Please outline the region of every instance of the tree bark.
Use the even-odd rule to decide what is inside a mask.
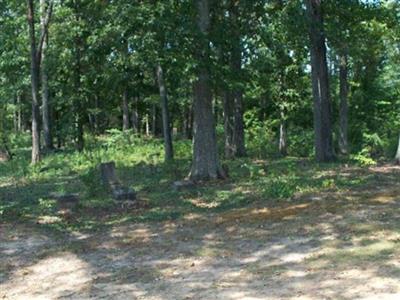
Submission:
[[[323,22],[321,6],[321,0],[307,0],[306,2],[310,23],[310,33],[309,31],[311,46],[310,44],[312,75],[312,83],[314,103],[314,121],[316,158],[318,162],[326,162],[333,161],[335,157],[332,139],[332,122],[331,105],[329,91],[329,85],[326,52],[325,37],[323,27]]]
[[[145,119],[145,130],[146,136],[150,136],[150,119],[149,114],[146,114]]]
[[[169,113],[168,108],[168,98],[166,88],[162,66],[158,63],[156,71],[160,96],[160,100],[162,112],[163,132],[164,142],[165,160],[168,161],[173,159],[173,146],[171,134],[170,121]]]
[[[41,76],[42,98],[42,121],[44,140],[44,145],[47,150],[54,149],[51,128],[51,124],[49,96],[48,73],[46,57],[46,52],[48,41],[48,36],[47,34],[45,40],[44,38],[41,54],[41,65],[42,63],[41,72]],[[40,0],[41,18],[41,31],[45,33],[46,27],[46,0]]]
[[[225,91],[223,97],[224,124],[224,133],[225,139],[224,150],[226,158],[234,158],[236,151],[234,143],[235,118],[234,115],[234,97],[230,91]]]
[[[192,139],[193,137],[193,109],[192,105],[188,104],[184,109],[184,125],[185,137],[188,139]]]
[[[198,48],[197,46],[196,58],[199,63],[196,72],[197,79],[194,84],[194,127],[193,150],[193,158],[191,170],[189,176],[191,180],[198,181],[222,178],[226,176],[220,166],[218,155],[214,120],[212,102],[212,96],[210,84],[210,77],[207,63],[209,60],[209,42],[208,33],[210,25],[210,13],[208,0],[196,0],[197,12],[197,25],[201,35]]]
[[[17,94],[17,127],[17,131],[20,132],[23,130],[22,127],[23,122],[22,107],[22,102],[21,100],[22,96],[20,92],[18,93]]]
[[[395,158],[395,160],[396,164],[400,165],[400,137],[399,135],[399,139],[397,151]]]
[[[233,91],[234,99],[234,131],[233,135],[234,151],[235,149],[234,156],[238,157],[242,157],[246,155],[245,142],[244,124],[243,115],[243,93],[242,89],[238,83]],[[237,75],[239,79],[239,83],[241,83],[243,79],[242,76],[242,55],[241,36],[239,14],[239,1],[234,1],[232,6],[231,13],[232,22],[234,30],[233,41],[233,45],[231,59],[231,63],[232,71]]]
[[[279,143],[279,152],[282,156],[286,156],[287,154],[287,141],[286,122],[284,112],[281,112],[280,128]]]
[[[340,56],[340,64],[339,68],[340,68],[339,74],[340,80],[340,98],[339,117],[340,121],[339,122],[339,150],[342,155],[348,155],[348,95],[348,66],[347,55],[345,54]]]
[[[128,95],[128,91],[126,88],[123,93],[122,109],[123,113],[123,131],[124,131],[128,130],[130,126],[129,121],[129,112]]]
[[[151,120],[152,124],[151,128],[153,137],[155,137],[157,134],[157,108],[156,104],[152,104],[151,113]]]
[[[81,152],[84,148],[84,131],[83,127],[84,115],[84,105],[82,105],[83,99],[82,100],[81,81],[81,54],[82,40],[78,32],[75,37],[75,82],[74,81],[75,87],[75,101],[74,105],[75,109],[76,127],[76,149]],[[78,2],[74,2],[75,21],[79,24],[80,20],[79,11],[79,7]]]
[[[241,157],[246,156],[245,141],[244,125],[243,114],[243,91],[239,90],[235,92],[235,99],[234,106],[235,110],[234,117],[235,122],[234,123],[234,139],[233,139],[235,147],[235,156],[237,157]]]
[[[138,111],[138,107],[139,97],[137,96],[136,95],[133,99],[131,112],[132,110],[131,117],[132,128],[134,132],[135,133],[140,133],[139,116]]]
[[[14,132],[18,132],[18,111],[19,107],[18,102],[18,95],[17,93],[14,97],[14,107],[13,118]]]
[[[39,106],[39,81],[40,65],[37,57],[36,38],[35,34],[34,5],[33,0],[27,0],[28,11],[27,14],[29,29],[30,46],[31,66],[30,70],[31,76],[32,105],[32,144],[31,163],[34,164],[38,163],[41,159],[40,154],[40,134],[39,121],[40,117]]]

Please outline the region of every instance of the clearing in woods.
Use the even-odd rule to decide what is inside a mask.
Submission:
[[[195,193],[185,194],[189,202],[204,209],[190,211],[173,219],[118,223],[95,230],[54,230],[45,225],[55,222],[51,216],[42,216],[34,222],[5,220],[0,226],[0,298],[7,299],[238,299],[400,299],[400,171],[398,167],[382,166],[365,169],[341,167],[335,170],[333,176],[345,178],[349,181],[364,178],[370,179],[356,186],[340,189],[329,187],[323,190],[295,195],[288,200],[267,202],[259,199],[243,207],[217,211],[211,209],[214,204]],[[242,190],[242,194],[251,196],[251,191]],[[233,188],[228,182],[225,189]]]

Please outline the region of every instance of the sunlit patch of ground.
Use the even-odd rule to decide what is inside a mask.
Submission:
[[[226,299],[230,300],[295,299],[400,299],[400,190],[399,169],[373,168],[368,172],[377,177],[374,185],[370,184],[359,188],[303,195],[289,201],[255,203],[248,207],[219,213],[198,214],[192,212],[175,221],[156,222],[114,226],[110,229],[89,233],[71,232],[67,234],[56,234],[25,225],[5,224],[0,227],[0,298],[11,299],[168,299]],[[213,202],[199,202],[205,204]]]

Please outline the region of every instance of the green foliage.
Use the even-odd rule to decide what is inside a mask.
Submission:
[[[258,111],[254,109],[246,111],[244,115],[244,119],[246,130],[247,141],[247,146],[254,156],[261,158],[265,158],[269,156],[273,155],[277,153],[277,145],[274,132],[273,133],[271,121],[266,121],[262,122],[257,118]]]
[[[351,156],[351,159],[359,164],[359,165],[364,166],[371,166],[376,165],[377,162],[372,158],[368,150],[367,149],[363,149],[363,150],[356,154]]]
[[[288,153],[294,156],[305,157],[312,157],[314,154],[314,134],[313,130],[305,130],[298,127],[293,129],[289,131],[289,137],[290,137],[288,145]]]
[[[284,199],[292,197],[296,191],[297,191],[298,187],[296,184],[297,179],[295,175],[291,174],[290,176],[278,176],[270,179],[268,182],[267,186],[265,187],[264,196],[268,198],[277,199]]]

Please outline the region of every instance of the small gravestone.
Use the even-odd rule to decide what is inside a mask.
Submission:
[[[10,156],[6,151],[0,150],[0,162],[5,162],[10,160]]]
[[[130,201],[136,200],[136,195],[135,191],[128,187],[123,186],[117,176],[115,170],[115,162],[112,161],[110,162],[100,164],[100,168],[101,176],[103,182],[110,190],[114,199],[116,200],[125,201],[127,200]]]
[[[175,181],[172,185],[172,189],[176,191],[181,191],[181,190],[194,188],[195,186],[194,182],[190,180],[182,180],[180,181]]]

